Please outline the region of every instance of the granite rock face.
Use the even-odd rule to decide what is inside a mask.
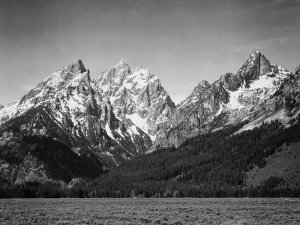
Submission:
[[[211,84],[207,81],[201,81],[187,98],[176,106],[158,78],[147,69],[139,67],[132,70],[126,61],[122,60],[116,65],[101,74],[97,80],[91,78],[89,70],[85,68],[81,59],[57,71],[47,78],[43,80],[18,101],[0,108],[0,181],[12,183],[28,181],[57,180],[68,182],[81,177],[93,178],[122,163],[139,155],[150,152],[161,147],[172,146],[177,147],[189,138],[201,134],[214,131],[243,122],[245,124],[238,132],[258,127],[264,122],[280,120],[286,127],[300,111],[300,77],[299,66],[294,75],[279,65],[271,64],[260,51],[253,52],[243,65],[235,74],[227,73]]]
[[[100,92],[96,81],[91,78],[89,72],[84,66],[80,59],[68,66],[61,69],[42,81],[18,101],[8,105],[0,110],[0,141],[5,139],[5,133],[13,131],[13,136],[30,137],[36,136],[41,138],[46,137],[63,143],[76,154],[80,155],[84,152],[94,157],[106,168],[110,168],[118,165],[124,161],[132,158],[137,155],[145,152],[153,143],[148,134],[143,131],[137,126],[130,121],[118,119],[114,112],[115,110],[109,99]]]
[[[178,109],[173,115],[171,119],[164,124],[164,129],[160,130],[155,143],[156,148],[164,146],[175,146],[177,147],[187,139],[202,133],[209,132],[243,122],[247,124],[241,130],[251,129],[259,125],[264,121],[269,121],[278,119],[286,123],[299,113],[299,76],[293,74],[280,66],[271,64],[261,52],[257,51],[251,54],[249,58],[235,74],[227,73],[211,84],[206,81],[200,82],[186,99],[177,105]]]
[[[130,120],[143,131],[150,136],[153,142],[160,128],[160,124],[165,122],[176,109],[175,105],[168,94],[163,87],[158,77],[153,74],[148,70],[141,67],[131,70],[127,62],[122,59],[118,64],[102,74],[98,79],[99,92],[104,99],[109,99],[113,107],[115,115],[122,121]]]

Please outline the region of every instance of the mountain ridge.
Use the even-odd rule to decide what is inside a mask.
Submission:
[[[96,79],[91,78],[90,72],[79,59],[45,78],[19,100],[0,109],[0,151],[1,165],[9,168],[2,176],[7,177],[16,170],[19,175],[18,180],[10,179],[12,183],[21,180],[31,180],[24,172],[24,168],[14,163],[9,163],[7,153],[12,145],[12,154],[17,154],[18,146],[24,144],[26,150],[35,143],[25,141],[31,137],[36,141],[36,145],[42,148],[40,140],[49,140],[52,146],[61,146],[61,148],[74,153],[74,160],[89,155],[89,159],[82,158],[84,162],[91,161],[100,170],[92,176],[99,175],[121,165],[128,160],[165,147],[178,147],[187,140],[191,138],[241,124],[244,125],[234,133],[237,134],[259,127],[265,123],[278,120],[285,126],[290,126],[290,122],[296,118],[300,111],[300,84],[299,67],[294,74],[280,66],[272,64],[260,51],[253,52],[236,73],[226,73],[210,84],[207,80],[199,82],[188,97],[176,105],[162,85],[158,77],[147,69],[139,67],[132,70],[126,60],[122,59],[114,66],[104,72]],[[48,165],[45,159],[32,157],[32,152],[28,151],[25,156],[26,160],[19,165],[28,165],[26,170],[37,172],[40,165]],[[47,174],[53,174],[53,163],[47,169],[31,176],[36,177],[40,176],[44,179],[56,179],[57,175],[47,177]],[[63,170],[69,175],[64,177],[67,182],[79,176]],[[35,163],[31,163],[27,159],[32,159]],[[58,158],[62,161],[67,159]]]
[[[118,106],[124,101],[131,92],[125,88],[117,92],[122,94],[120,99],[116,96],[107,95],[103,94],[103,88],[98,88],[98,81],[90,78],[90,71],[86,69],[82,61],[78,59],[69,65],[58,70],[40,82],[19,100],[0,109],[0,147],[3,151],[16,140],[20,143],[26,143],[26,137],[52,138],[54,142],[62,143],[79,156],[84,152],[91,154],[100,167],[112,168],[119,165],[124,161],[132,158],[139,154],[143,154],[153,143],[153,136],[149,135],[148,130],[143,129],[138,122],[142,119],[147,120],[138,115],[125,116],[121,117]],[[160,93],[168,96],[155,75],[140,67],[134,70],[132,74],[128,64],[125,60],[121,60],[117,65],[100,76],[105,78],[112,87],[116,82],[115,78],[121,78],[125,75],[129,75],[134,84],[136,92],[134,96],[140,105],[144,106],[139,113],[145,116],[149,107],[157,107],[150,112],[152,113],[162,105],[154,105],[154,99],[159,103],[164,97]],[[13,164],[10,168],[16,171],[23,169]],[[37,162],[34,166],[43,165],[43,162]],[[137,106],[133,104],[133,108],[128,110],[134,111]],[[23,172],[23,180],[28,178]],[[28,158],[32,158],[28,151]],[[152,118],[158,118],[152,114]],[[140,77],[144,79],[136,79]]]
[[[171,143],[178,146],[186,139],[193,136],[218,129],[227,124],[235,124],[247,119],[251,122],[260,116],[280,107],[284,108],[285,99],[276,99],[275,93],[286,83],[289,83],[288,85],[295,86],[294,90],[296,102],[295,105],[299,104],[299,78],[284,68],[271,63],[260,51],[254,51],[249,57],[236,74],[228,73],[221,75],[219,79],[210,84],[206,81],[202,81],[196,86],[191,94],[184,100],[177,105],[178,111],[173,116],[165,125],[166,128],[159,133],[155,144],[160,147],[167,146]],[[282,97],[290,95],[292,93],[286,93]],[[286,115],[282,115],[284,119],[288,119]],[[292,84],[288,82],[290,80],[295,82]],[[296,109],[295,115],[300,112]],[[261,110],[261,108],[266,108],[266,110]],[[282,117],[278,115],[278,120]]]
[[[133,124],[119,121],[113,113],[113,109],[109,101],[103,101],[97,89],[96,81],[90,78],[89,70],[85,68],[81,60],[78,60],[68,66],[57,71],[42,81],[34,88],[22,97],[21,100],[10,105],[1,110],[1,127],[5,128],[7,122],[19,117],[31,109],[41,107],[45,107],[51,111],[51,120],[54,126],[57,124],[68,134],[69,138],[77,140],[76,142],[69,143],[68,147],[75,148],[79,148],[78,143],[83,142],[88,149],[98,152],[98,155],[106,154],[105,158],[111,158],[110,161],[117,165],[123,161],[145,151],[151,144],[150,138],[141,130]],[[30,123],[30,118],[26,117],[25,123]],[[39,129],[38,135],[42,135],[42,128]],[[56,137],[59,141],[61,137]]]

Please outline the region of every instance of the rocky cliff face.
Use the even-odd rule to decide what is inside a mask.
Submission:
[[[76,154],[80,156],[83,152],[87,152],[98,160],[103,167],[108,168],[116,166],[123,162],[145,152],[152,146],[159,128],[160,123],[165,122],[176,108],[170,97],[162,86],[158,78],[147,70],[139,67],[132,71],[127,63],[123,59],[115,66],[102,74],[97,81],[91,79],[89,70],[85,68],[81,60],[77,61],[57,71],[47,78],[43,80],[18,101],[5,107],[0,110],[0,138],[3,142],[3,151],[8,146],[5,137],[8,132],[12,132],[12,137],[47,137],[63,143]],[[22,142],[21,138],[18,142]]]
[[[90,78],[89,70],[85,68],[81,60],[78,60],[70,65],[59,70],[41,82],[33,89],[18,101],[5,107],[0,110],[0,141],[5,139],[6,132],[12,132],[13,136],[29,137],[33,136],[54,138],[56,140],[65,144],[77,154],[80,155],[82,151],[88,151],[104,164],[107,168],[118,165],[123,161],[145,152],[153,143],[148,134],[142,130],[125,117],[121,120],[114,114],[114,107],[98,86],[97,82]]]
[[[175,105],[157,77],[146,69],[139,67],[132,70],[126,61],[122,60],[112,68],[102,73],[97,80],[93,80],[81,60],[75,62],[57,71],[42,81],[18,101],[0,108],[0,182],[21,182],[25,180],[46,179],[62,180],[68,182],[77,177],[95,177],[111,168],[119,165],[124,161],[153,150],[160,146],[178,146],[188,138],[203,133],[210,132],[243,122],[245,124],[238,132],[259,126],[264,122],[278,119],[286,125],[300,112],[300,84],[299,67],[294,74],[279,66],[271,64],[261,52],[254,52],[235,74],[227,73],[211,84],[206,81],[200,82],[186,99],[176,106]]]
[[[203,133],[219,129],[242,122],[248,121],[242,130],[250,129],[261,124],[264,121],[269,121],[277,119],[286,122],[299,113],[299,97],[300,89],[299,76],[293,74],[280,66],[275,65],[270,63],[262,53],[257,51],[250,55],[251,56],[235,74],[228,73],[222,76],[211,85],[206,81],[202,81],[196,86],[191,95],[178,105],[178,109],[171,119],[165,125],[165,129],[160,131],[156,140],[156,146],[168,146],[173,145],[178,146],[185,140],[190,137]]]
[[[168,120],[168,119],[175,110],[175,105],[168,94],[162,86],[159,79],[153,74],[149,72],[149,70],[139,67],[133,70],[132,71],[126,61],[121,60],[118,64],[100,75],[98,82],[99,92],[103,98],[109,99],[113,107],[115,115],[122,121],[130,121],[151,137],[150,138],[154,141],[161,124]]]

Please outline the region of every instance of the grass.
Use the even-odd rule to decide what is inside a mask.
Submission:
[[[190,199],[185,199],[4,199],[0,200],[0,224],[129,224],[163,224],[170,225],[193,224],[288,224],[300,224],[300,199],[250,199],[246,198],[240,199]]]

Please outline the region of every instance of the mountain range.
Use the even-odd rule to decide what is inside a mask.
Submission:
[[[0,182],[1,186],[35,182],[41,183],[51,181],[69,184],[81,178],[92,179],[108,174],[130,164],[135,165],[135,158],[141,157],[147,161],[164,150],[172,159],[172,151],[167,149],[186,149],[187,141],[196,140],[204,135],[210,135],[229,130],[229,137],[243,135],[250,131],[263,128],[269,123],[278,122],[286,129],[295,129],[298,123],[300,108],[300,65],[293,73],[282,67],[271,63],[261,52],[257,51],[252,53],[236,73],[227,73],[211,84],[207,81],[201,81],[187,98],[176,105],[162,85],[158,77],[145,68],[140,67],[133,69],[123,59],[113,67],[104,72],[96,79],[91,78],[90,72],[80,60],[58,70],[40,82],[17,102],[4,106],[0,106]],[[263,156],[265,160],[275,152]],[[295,147],[293,154],[298,151]]]
[[[186,99],[177,105],[177,109],[172,118],[165,124],[166,128],[160,132],[155,143],[162,146],[175,145],[177,148],[187,137],[191,137],[202,133],[209,132],[224,128],[228,125],[234,125],[247,120],[248,121],[240,131],[254,128],[265,122],[277,119],[286,124],[299,113],[299,94],[299,75],[290,72],[282,67],[270,63],[261,52],[257,51],[251,54],[249,58],[235,74],[227,73],[221,76],[218,80],[211,84],[204,80],[200,82]],[[287,107],[289,101],[293,101],[292,106]]]

